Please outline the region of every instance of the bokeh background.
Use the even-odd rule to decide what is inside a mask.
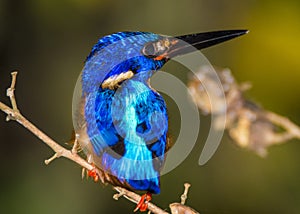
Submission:
[[[203,51],[212,64],[230,68],[239,81],[251,81],[254,87],[246,95],[267,108],[290,118],[300,125],[299,103],[300,59],[300,2],[295,0],[263,0],[220,0],[216,1],[194,0],[139,1],[135,0],[121,1],[95,0],[0,0],[0,100],[9,103],[4,93],[10,82],[10,71],[19,70],[16,94],[19,106],[25,116],[56,140],[63,144],[70,139],[72,128],[72,94],[76,80],[82,68],[84,60],[94,43],[102,36],[118,31],[131,30],[149,31],[169,35],[176,35],[222,29],[249,29],[250,33],[246,36]],[[241,149],[234,145],[226,134],[218,150],[211,160],[204,166],[198,166],[198,159],[205,140],[206,118],[202,116],[201,134],[191,155],[177,168],[162,178],[162,193],[152,200],[162,208],[167,208],[169,203],[179,201],[184,182],[190,182],[192,186],[189,195],[188,204],[204,214],[231,213],[300,213],[300,142],[296,140],[270,148],[267,158],[261,158],[251,152]],[[54,154],[34,136],[15,122],[6,123],[4,114],[0,113],[0,213],[22,213],[35,214],[70,213],[74,214],[89,213],[131,213],[134,208],[133,204],[123,199],[117,202],[112,199],[113,192],[110,186],[104,187],[89,180],[82,180],[80,167],[65,159],[58,159],[48,166],[44,165],[44,160]],[[187,71],[180,72],[176,71],[176,64],[169,63],[164,70],[178,74],[186,82]],[[172,126],[173,133],[179,126],[178,121],[174,118]],[[170,114],[177,110],[169,100]]]

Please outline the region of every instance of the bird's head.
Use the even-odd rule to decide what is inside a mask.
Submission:
[[[82,76],[83,91],[88,92],[94,87],[99,87],[99,85],[109,88],[113,88],[116,83],[118,85],[125,80],[131,78],[137,74],[139,74],[141,81],[147,81],[155,71],[159,70],[167,61],[174,57],[192,52],[198,49],[198,50],[223,42],[247,33],[247,30],[229,30],[227,31],[217,31],[204,33],[192,34],[174,37],[166,36],[145,32],[121,32],[102,37],[93,48],[86,61]]]

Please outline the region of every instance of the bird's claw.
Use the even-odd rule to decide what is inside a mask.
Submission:
[[[152,198],[152,194],[148,192],[147,193],[141,196],[141,198],[136,207],[134,210],[134,212],[138,211],[139,210],[142,212],[147,211],[148,207],[148,204],[149,202]]]
[[[92,170],[88,170],[87,173],[88,176],[94,178],[92,179],[96,182],[98,182],[99,178],[99,175],[98,175],[96,167],[95,168],[94,164],[91,165],[93,165],[93,169]]]

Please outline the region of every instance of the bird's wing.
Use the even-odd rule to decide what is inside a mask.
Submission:
[[[130,139],[125,139],[131,129],[145,142],[147,147],[152,153],[153,158],[158,158],[160,162],[164,160],[164,156],[167,140],[168,121],[166,105],[162,97],[158,93],[151,90],[148,90],[138,96],[132,96],[129,100],[136,99],[132,102],[123,100],[118,103],[117,98],[114,98],[115,92],[112,90],[101,90],[95,101],[95,113],[96,129],[93,135],[89,134],[96,153],[99,155],[108,147],[121,156],[124,154],[124,139],[129,141]],[[131,113],[129,109],[133,109]],[[123,98],[125,97],[121,96],[119,97]]]
[[[94,106],[85,108],[87,120],[89,118],[88,127],[88,132],[93,149],[99,161],[94,162],[97,166],[121,180],[124,179],[135,189],[144,190],[150,190],[153,192],[159,192],[159,174],[164,163],[167,140],[168,120],[166,106],[163,99],[160,95],[149,88],[143,83],[128,79],[126,87],[122,84],[122,89],[117,91],[100,88],[94,100]]]
[[[138,102],[135,108],[136,110],[137,123],[136,130],[137,134],[144,139],[148,149],[151,151],[154,165],[154,168],[159,172],[164,162],[167,143],[168,119],[166,105],[161,95],[151,90],[146,93],[145,98],[141,99],[141,102]]]
[[[96,128],[97,134],[92,141],[93,145],[96,149],[96,153],[99,155],[108,147],[112,147],[116,146],[119,142],[123,141],[123,137],[119,134],[115,127],[114,121],[112,117],[112,109],[111,111],[112,102],[115,92],[112,90],[103,89],[99,89],[99,92],[97,97],[95,101],[95,116]],[[115,152],[119,153],[121,152],[117,151]]]

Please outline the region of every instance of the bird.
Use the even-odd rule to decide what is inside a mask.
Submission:
[[[114,33],[100,38],[86,58],[80,77],[80,91],[75,103],[73,117],[76,140],[87,157],[88,162],[94,166],[93,170],[88,171],[88,175],[97,181],[123,187],[135,191],[142,191],[146,192],[142,197],[135,210],[146,211],[148,203],[151,199],[151,194],[160,194],[160,173],[163,168],[166,158],[166,154],[171,144],[168,129],[168,113],[166,104],[163,98],[150,84],[150,78],[168,62],[173,58],[212,46],[247,33],[247,30],[225,30],[183,35],[172,37],[149,32],[129,31]]]

